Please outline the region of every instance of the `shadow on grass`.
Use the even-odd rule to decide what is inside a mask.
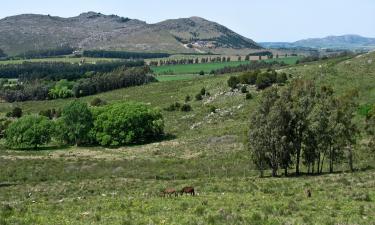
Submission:
[[[309,177],[316,177],[334,174],[353,173],[370,171],[375,169],[373,166],[369,165],[366,165],[368,166],[362,168],[354,169],[354,171],[346,170],[337,170],[333,172],[324,171],[320,173],[313,173],[301,172],[298,174],[294,172],[288,173],[287,177],[283,174],[278,175],[274,177],[270,176],[272,175],[266,175],[262,177],[265,178],[290,178]]]

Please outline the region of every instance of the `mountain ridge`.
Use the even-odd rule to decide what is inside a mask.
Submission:
[[[300,40],[293,42],[260,42],[261,45],[266,48],[294,48],[298,47],[313,48],[324,49],[322,48],[345,49],[375,49],[375,38],[369,38],[354,34],[347,34],[343,35],[334,36],[336,35],[331,35],[321,38],[309,38]]]
[[[224,49],[235,50],[247,49],[252,50],[262,49],[259,45],[251,39],[241,36],[228,28],[217,23],[196,16],[187,18],[171,19],[157,23],[149,24],[143,21],[115,15],[106,15],[94,12],[86,12],[74,17],[65,18],[56,16],[37,14],[23,14],[4,18],[0,20],[0,31],[3,35],[0,36],[0,48],[9,55],[23,54],[26,51],[31,51],[47,49],[51,49],[63,46],[68,46],[81,49],[125,50],[130,51],[155,52],[182,53],[211,52],[220,51]]]

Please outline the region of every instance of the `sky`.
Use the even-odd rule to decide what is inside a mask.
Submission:
[[[230,0],[187,0],[183,1],[177,0],[63,0],[56,1],[50,0],[2,0],[0,8],[0,18],[26,13],[43,14],[49,14],[54,16],[69,17],[76,16],[83,12],[93,11],[105,14],[115,14],[120,16],[139,19],[150,23],[154,23],[169,19],[199,16],[219,23],[242,35],[259,42],[272,41],[295,41],[306,38],[323,37],[330,35],[357,34],[368,37],[375,37],[375,0]]]

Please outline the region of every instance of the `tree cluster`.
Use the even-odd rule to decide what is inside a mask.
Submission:
[[[48,78],[31,80],[25,80],[14,85],[8,85],[4,84],[0,86],[0,98],[8,102],[35,100],[40,100],[75,97],[80,97],[116,89],[121,88],[145,84],[156,80],[151,74],[150,68],[146,66],[136,67],[119,66],[121,67],[115,67],[114,71],[103,73],[100,72],[92,73],[77,80],[70,81],[67,79],[63,79],[56,81],[46,79]]]
[[[271,168],[273,176],[277,176],[279,169],[283,169],[285,174],[288,175],[288,169],[294,167],[297,175],[300,174],[300,168],[302,163],[307,169],[307,173],[322,173],[325,160],[328,161],[329,172],[333,172],[335,164],[342,161],[346,156],[349,163],[350,169],[353,170],[353,146],[356,140],[357,130],[353,122],[353,117],[358,107],[353,103],[357,93],[353,92],[341,97],[335,97],[332,89],[324,86],[319,89],[312,81],[298,80],[294,80],[288,88],[281,88],[273,87],[264,91],[259,105],[251,116],[249,135],[248,142],[253,160],[262,175],[264,170]]]
[[[6,143],[9,147],[19,149],[36,149],[43,145],[47,145],[53,140],[66,145],[82,145],[86,144],[108,146],[120,146],[130,144],[141,143],[160,138],[164,133],[164,121],[161,113],[157,110],[143,104],[137,103],[120,103],[91,109],[84,103],[77,101],[73,101],[64,108],[61,113],[55,110],[40,113],[44,115],[27,115],[18,119],[11,123],[8,120],[0,121],[0,134],[5,132]],[[58,119],[51,120],[57,113],[61,114]]]
[[[280,67],[285,66],[287,65],[283,62],[275,61],[270,62],[260,61],[256,61],[247,64],[243,64],[236,66],[230,66],[215,70],[214,70],[210,73],[217,75],[231,73],[235,73],[248,71],[262,69],[269,69],[273,67]]]
[[[94,50],[86,50],[83,52],[83,56],[86,57],[105,58],[112,58],[131,59],[141,59],[160,58],[165,58],[170,56],[170,54],[166,53],[150,53],[136,52],[116,51],[95,50]]]
[[[11,58],[12,59],[26,59],[43,58],[47,58],[54,57],[58,56],[69,55],[73,53],[74,49],[70,47],[62,47],[60,48],[51,49],[37,50],[29,51]]]
[[[237,88],[238,85],[241,84],[256,85],[258,89],[264,89],[271,86],[276,83],[279,84],[284,84],[287,80],[287,75],[284,73],[278,73],[274,70],[269,70],[265,72],[261,72],[260,70],[250,71],[244,73],[237,77],[238,76],[231,76],[228,80],[227,82],[229,87],[233,89]]]
[[[60,79],[74,80],[82,78],[86,73],[95,72],[108,72],[112,71],[117,68],[123,66],[129,67],[144,66],[144,61],[114,61],[112,62],[101,62],[94,64],[87,63],[85,64],[72,63],[58,62],[25,62],[21,64],[8,64],[0,65],[0,78],[15,78],[23,80],[45,79],[52,80],[62,80]]]

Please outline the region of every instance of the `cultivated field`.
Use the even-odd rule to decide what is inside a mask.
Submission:
[[[245,94],[230,91],[227,82],[230,75],[210,76],[185,75],[197,72],[186,65],[167,69],[183,75],[169,76],[157,76],[162,82],[112,91],[78,99],[87,103],[97,96],[111,103],[122,101],[140,101],[162,109],[176,102],[183,103],[187,95],[191,97],[192,112],[162,112],[165,119],[165,130],[168,135],[164,141],[115,149],[96,147],[61,147],[51,146],[39,151],[12,151],[3,147],[0,152],[0,224],[278,224],[375,224],[375,156],[366,146],[367,138],[363,134],[355,149],[355,167],[359,170],[349,174],[347,161],[335,166],[337,173],[312,176],[270,178],[267,170],[267,178],[259,179],[245,144],[249,116],[259,100],[259,94],[252,86],[248,89],[255,97],[250,100],[245,100]],[[375,53],[351,59],[331,60],[282,69],[294,77],[304,77],[332,85],[339,94],[354,88],[359,89],[359,100],[360,104],[375,103]],[[58,100],[0,104],[0,112],[5,113],[15,106],[19,106],[27,113],[37,113],[41,110],[62,107],[73,99],[58,99]],[[197,196],[161,197],[160,192],[167,187],[180,189],[185,186],[195,186]],[[204,86],[210,94],[201,101],[195,101],[194,97]],[[364,118],[357,116],[358,125],[363,126]],[[308,188],[313,192],[310,199],[305,192]],[[217,113],[211,113],[212,107],[219,109]],[[201,64],[208,67],[202,70],[210,71],[209,64]],[[155,73],[163,74],[161,69]]]
[[[239,65],[251,63],[250,61],[231,61],[229,62],[221,62],[209,63],[197,64],[175,65],[167,65],[163,66],[153,67],[152,68],[155,74],[159,75],[180,74],[197,74],[201,71],[204,71],[205,73],[209,73],[213,70],[221,69],[222,68],[232,66],[237,66]],[[277,61],[282,61],[290,65],[295,64],[298,59],[298,57],[287,57],[289,58],[271,59],[265,60],[266,62]]]

